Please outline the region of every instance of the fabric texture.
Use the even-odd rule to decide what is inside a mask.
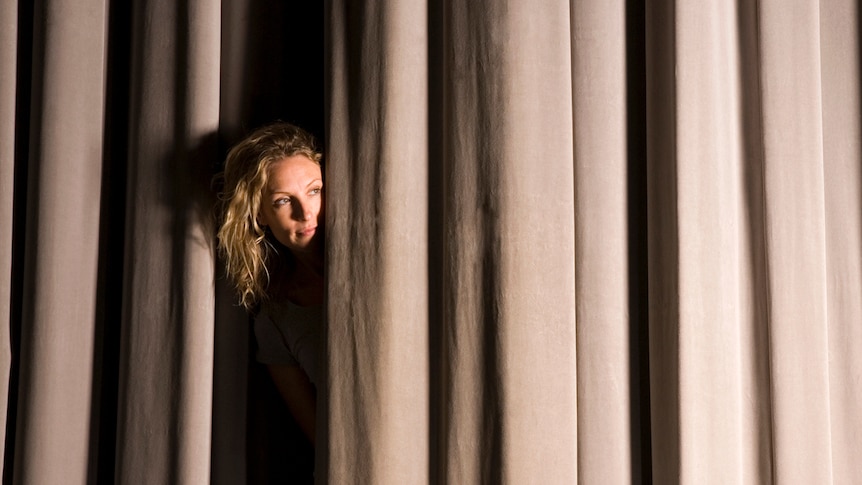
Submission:
[[[627,0],[453,0],[413,3],[390,0],[299,2],[208,1],[0,0],[0,322],[0,414],[5,420],[3,483],[266,483],[285,478],[279,459],[303,453],[265,434],[284,412],[249,350],[253,331],[215,255],[216,175],[227,148],[256,126],[278,118],[304,126],[325,141],[327,294],[317,382],[320,410],[315,479],[318,483],[685,483],[859,483],[862,479],[862,160],[862,13],[856,0],[743,1]]]

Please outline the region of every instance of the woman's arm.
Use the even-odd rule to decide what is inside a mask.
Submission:
[[[267,366],[278,390],[301,429],[314,446],[315,438],[316,394],[313,386],[304,372],[299,366],[288,366],[271,364]]]

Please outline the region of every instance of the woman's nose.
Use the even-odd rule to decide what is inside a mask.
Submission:
[[[312,212],[309,204],[297,201],[294,207],[293,216],[295,219],[300,220],[307,221],[312,219]]]

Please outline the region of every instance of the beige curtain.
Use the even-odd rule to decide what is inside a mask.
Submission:
[[[859,11],[855,2],[762,2],[695,7],[691,4],[659,5],[647,10],[647,96],[650,282],[650,353],[653,462],[655,480],[800,483],[853,483],[862,477],[857,456],[862,448],[859,435],[862,367],[856,354],[862,339],[860,243],[860,180]]]
[[[607,483],[853,483],[861,480],[862,416],[862,315],[859,12],[855,1],[553,2],[448,1],[420,7],[399,2],[333,2],[329,14],[329,320],[329,478],[331,482],[397,483]]]
[[[311,40],[310,82],[280,82],[279,89],[322,83],[322,8],[315,9],[235,2],[158,0],[127,2],[60,0],[23,2],[0,1],[0,187],[0,272],[0,317],[10,323],[0,335],[0,409],[5,420],[4,483],[263,483],[267,473],[250,471],[246,459],[263,445],[249,444],[247,414],[257,398],[248,395],[248,322],[214,264],[213,179],[228,146],[248,129],[270,119],[284,118],[321,131],[307,120],[322,119],[322,87],[316,102],[291,102],[269,94],[295,58],[271,59],[290,36],[276,33],[298,16],[309,26],[299,31]],[[263,45],[269,46],[265,56],[254,53]]]
[[[252,126],[280,117],[326,135],[328,322],[320,421],[327,433],[316,454],[318,483],[855,483],[862,480],[862,118],[860,8],[854,0],[744,1],[327,1],[324,9],[277,2],[215,1],[0,0],[0,319],[10,322],[0,333],[0,414],[5,420],[3,483],[265,483],[283,459],[251,425],[262,406],[245,315],[236,306],[214,257],[211,180],[227,147]]]
[[[39,22],[18,29],[33,33],[34,42],[25,49],[33,58],[29,99],[15,96],[16,88],[16,10],[14,2],[4,2],[4,93],[11,93],[2,118],[14,120],[3,134],[4,200],[5,228],[3,237],[11,242],[23,240],[24,252],[17,252],[12,265],[23,265],[23,273],[7,272],[5,278],[15,277],[13,292],[20,300],[3,298],[13,308],[10,330],[20,332],[14,353],[17,358],[17,401],[8,399],[16,413],[7,415],[7,432],[11,421],[15,422],[15,434],[6,438],[6,467],[12,467],[20,482],[35,483],[83,482],[86,478],[89,445],[96,306],[102,138],[104,118],[106,8],[95,1],[71,10],[70,5],[39,5],[32,7]],[[22,164],[13,165],[13,154],[30,153],[23,174],[17,172]],[[19,126],[24,120],[15,116],[16,102],[29,104],[16,109],[29,112],[29,127]],[[7,207],[26,212],[25,224],[8,224],[17,217]],[[12,259],[12,244],[4,245],[4,260]],[[15,139],[16,130],[30,135]],[[8,459],[13,448],[14,462]]]
[[[13,68],[16,59],[17,13],[16,2],[0,1],[0,323],[10,322],[0,332],[0,416],[5,422],[8,418],[8,402],[11,360],[12,286],[13,207],[15,138],[16,74]],[[5,439],[2,444],[5,455]]]

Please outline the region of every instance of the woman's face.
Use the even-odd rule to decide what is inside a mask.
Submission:
[[[263,225],[268,226],[277,240],[293,252],[308,252],[320,247],[323,217],[323,187],[321,167],[304,155],[294,155],[273,163],[269,168],[267,185],[264,189],[259,217],[259,222]]]

